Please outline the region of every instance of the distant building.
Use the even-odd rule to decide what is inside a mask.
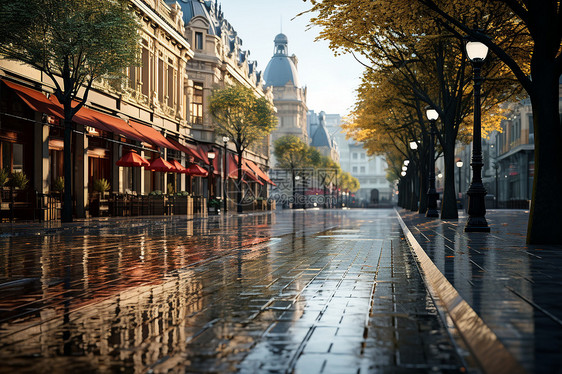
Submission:
[[[356,192],[356,197],[368,204],[378,194],[378,201],[387,201],[391,199],[392,189],[392,184],[386,180],[386,171],[387,165],[383,156],[368,156],[366,151],[361,143],[346,139],[346,136],[341,127],[342,122],[340,114],[324,114],[325,122],[325,127],[327,132],[337,145],[339,156],[339,162],[342,169],[358,179],[361,188]],[[309,111],[308,117],[310,121],[310,131],[315,131],[315,117],[323,114],[323,112],[317,115],[313,111]]]
[[[323,111],[318,114],[311,110],[307,113],[309,131],[310,145],[318,150],[323,155],[330,158],[335,162],[339,164],[340,160],[340,157],[337,143],[327,127],[326,119],[326,115]]]
[[[289,56],[288,51],[288,40],[286,35],[282,34],[278,34],[274,40],[274,54],[267,66],[264,73],[265,86],[273,88],[273,101],[276,108],[279,122],[277,128],[272,134],[272,142],[281,137],[287,135],[296,135],[306,143],[309,143],[307,128],[307,107],[306,100],[307,92],[306,88],[300,87],[297,65],[298,61],[295,55]]]

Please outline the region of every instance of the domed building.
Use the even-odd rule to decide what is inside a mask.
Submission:
[[[281,33],[276,36],[274,40],[274,54],[267,66],[264,73],[265,87],[271,87],[273,90],[273,101],[276,108],[279,121],[277,129],[272,134],[272,141],[286,135],[295,135],[302,139],[305,143],[309,143],[307,128],[307,110],[306,98],[307,92],[306,88],[300,87],[297,65],[299,61],[295,55],[289,56],[288,51],[288,40],[287,36]]]

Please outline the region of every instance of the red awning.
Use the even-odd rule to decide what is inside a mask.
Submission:
[[[120,160],[116,162],[116,165],[124,167],[142,167],[142,166],[146,167],[150,166],[150,162],[149,162],[141,156],[135,152],[133,151],[132,151],[122,156]]]
[[[50,100],[42,93],[36,90],[2,79],[1,81],[5,83],[8,87],[15,91],[15,92],[20,99],[25,102],[28,107],[35,111],[55,116],[59,118],[64,118],[63,112]]]
[[[194,176],[206,176],[209,174],[208,173],[205,169],[198,165],[194,164],[193,164],[188,167],[187,168],[185,173]]]
[[[188,144],[186,145],[182,144],[175,140],[170,138],[167,138],[168,141],[174,145],[178,149],[186,154],[186,155],[191,156],[199,160],[204,161],[201,156],[196,147]]]
[[[229,154],[229,178],[236,179],[238,178],[238,165],[237,161],[239,156],[235,155]],[[259,184],[263,186],[263,184],[250,168],[243,162],[242,166],[243,178],[246,177]]]
[[[144,140],[158,147],[168,148],[171,149],[181,151],[157,130],[149,126],[143,125],[136,122],[132,120],[129,120],[129,125],[144,136]]]
[[[253,170],[256,174],[266,182],[270,184],[275,186],[276,184],[272,181],[270,179],[259,167],[258,165],[257,165],[253,162],[249,160],[245,160],[248,167]]]
[[[146,141],[142,134],[129,125],[126,121],[120,118],[109,115],[84,106],[73,116],[73,122],[85,126],[89,126],[104,131],[124,136],[129,139],[141,142]],[[62,106],[54,96],[52,99],[55,105],[62,109]],[[74,104],[78,104],[75,101]]]
[[[158,159],[153,160],[148,168],[149,169],[153,171],[160,172],[177,172],[176,168],[170,163],[160,157],[156,158]]]
[[[177,172],[182,173],[186,172],[187,169],[182,165],[181,164],[180,162],[176,160],[172,160],[171,164],[176,168]]]

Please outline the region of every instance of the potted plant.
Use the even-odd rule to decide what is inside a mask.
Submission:
[[[54,183],[52,190],[58,193],[61,194],[64,192],[64,177],[58,177]]]
[[[220,213],[221,201],[217,199],[211,199],[208,204],[208,209],[209,213],[215,214],[219,214]]]
[[[11,178],[11,184],[14,188],[18,189],[23,190],[28,186],[29,181],[26,176],[22,171],[16,171],[12,173]]]
[[[106,179],[102,178],[103,179],[98,179],[93,182],[94,197],[90,203],[90,214],[93,216],[100,216],[102,211],[107,211],[108,207],[107,200],[104,199],[106,190],[107,192],[110,188],[110,184]]]
[[[7,186],[9,179],[9,171],[6,169],[0,169],[0,188],[5,188],[3,187]]]
[[[154,190],[149,193],[149,213],[147,214],[154,215],[164,215],[165,209],[165,201],[163,192],[160,190]]]

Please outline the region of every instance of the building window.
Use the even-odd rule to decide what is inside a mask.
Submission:
[[[171,64],[169,66],[168,64],[168,69],[167,74],[168,72],[167,92],[168,100],[167,104],[170,108],[174,106],[175,94],[174,96],[175,91],[174,87],[175,77],[175,70]],[[168,62],[171,63],[171,61]]]
[[[190,120],[192,124],[196,124],[201,125],[203,124],[203,85],[200,83],[194,83],[193,97],[190,108]]]
[[[361,153],[361,160],[365,160],[366,156],[366,154],[365,153]]]
[[[356,152],[352,153],[352,159],[354,159],[354,160],[358,159],[358,153],[354,153]]]
[[[352,173],[357,173],[358,169],[358,167],[357,166],[353,166],[352,169]]]
[[[144,96],[149,96],[150,88],[150,59],[149,52],[147,48],[142,48],[142,54],[141,81],[142,87],[141,91]]]
[[[360,168],[360,172],[361,174],[365,174],[366,173],[366,169],[365,166],[361,166]]]
[[[195,49],[202,50],[203,48],[203,33],[201,32],[196,32],[195,35]]]
[[[23,171],[23,160],[24,156],[23,151],[23,145],[16,143],[4,142],[0,141],[0,164],[1,168],[8,170],[9,172],[16,171]]]
[[[165,101],[164,100],[164,62],[160,57],[158,60],[158,100],[161,102]]]

